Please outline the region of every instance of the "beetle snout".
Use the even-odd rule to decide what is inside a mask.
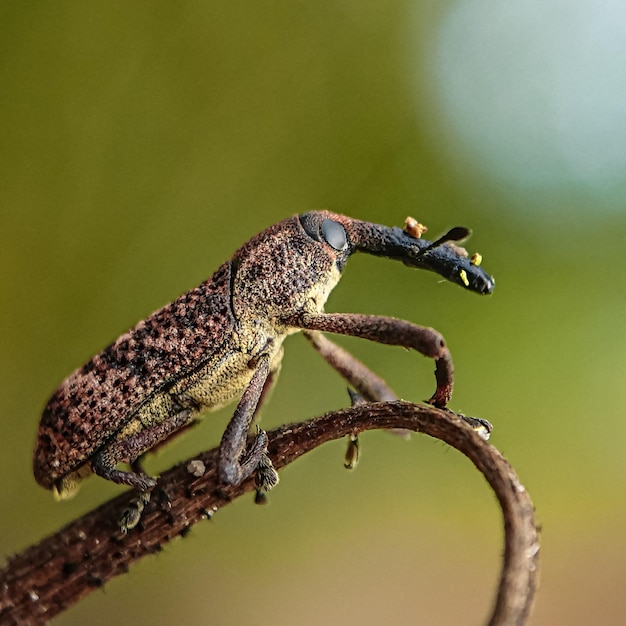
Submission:
[[[482,295],[487,295],[492,293],[495,287],[495,279],[490,276],[486,276],[479,290]]]
[[[479,275],[474,275],[470,281],[470,289],[483,295],[488,295],[492,293],[495,287],[495,280],[489,275],[483,272]]]

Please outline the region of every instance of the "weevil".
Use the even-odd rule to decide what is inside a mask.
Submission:
[[[458,246],[447,243],[465,238],[470,232],[458,226],[433,242],[411,235],[411,231],[376,224],[325,211],[315,211],[291,217],[271,226],[248,241],[206,281],[143,320],[70,375],[53,394],[42,413],[34,456],[34,474],[37,482],[61,498],[72,496],[82,479],[93,473],[116,483],[134,487],[145,496],[158,482],[141,470],[140,457],[193,424],[204,411],[213,410],[240,398],[221,440],[217,474],[224,485],[237,485],[255,472],[259,492],[267,491],[278,481],[267,452],[267,435],[259,428],[248,446],[249,431],[261,404],[279,374],[285,337],[302,330],[321,356],[346,379],[366,401],[397,399],[395,394],[380,377],[321,333],[336,333],[414,349],[435,361],[436,390],[428,402],[444,408],[452,395],[454,365],[442,335],[435,330],[391,317],[345,313],[324,313],[324,305],[352,253],[361,252],[402,261],[407,266],[430,270],[470,291],[488,295],[494,289],[494,280]],[[131,467],[119,469],[124,462]]]

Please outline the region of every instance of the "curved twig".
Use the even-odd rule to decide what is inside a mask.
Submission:
[[[0,624],[43,624],[112,578],[128,571],[131,565],[146,555],[158,552],[172,538],[186,534],[193,524],[212,515],[235,498],[255,488],[251,479],[236,487],[219,486],[215,468],[218,450],[214,449],[197,457],[197,463],[184,462],[162,474],[159,483],[169,498],[167,505],[153,501],[147,507],[139,526],[124,536],[116,524],[120,514],[128,505],[133,493],[127,492],[106,503],[11,559],[0,573]],[[442,440],[466,455],[483,474],[495,492],[503,512],[505,535],[504,560],[497,597],[489,625],[523,624],[529,615],[538,581],[539,543],[532,502],[511,466],[495,448],[482,439],[453,412],[399,401],[368,404],[330,413],[319,418],[284,426],[268,433],[270,441],[269,453],[277,470],[323,443],[352,433],[381,428],[401,428],[421,432]],[[202,476],[196,476],[203,468],[207,469]]]

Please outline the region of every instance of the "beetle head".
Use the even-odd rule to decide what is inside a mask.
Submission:
[[[341,277],[341,271],[352,250],[344,226],[336,220],[326,218],[326,213],[316,212],[298,216],[291,217],[271,226],[254,237],[236,252],[231,262],[231,302],[235,317],[242,322],[242,328],[258,328],[266,320],[280,320],[302,311],[321,312],[328,296]]]
[[[407,266],[426,269],[438,273],[446,279],[467,289],[482,294],[491,294],[495,286],[495,280],[480,267],[476,257],[469,258],[464,249],[449,244],[451,242],[463,240],[470,235],[470,230],[463,227],[455,227],[434,242],[415,237],[397,227],[389,227],[359,220],[325,211],[305,213],[298,218],[307,234],[325,246],[327,250],[335,255],[337,266],[342,269],[351,253],[360,251],[401,261]]]
[[[399,228],[392,228],[354,219],[327,211],[315,211],[286,219],[259,233],[238,250],[231,261],[231,303],[236,319],[251,321],[251,325],[242,324],[246,328],[256,328],[266,320],[280,320],[302,311],[321,312],[328,296],[341,277],[341,273],[350,255],[358,251],[402,261],[405,265],[431,270],[472,291],[483,294],[491,293],[494,287],[494,280],[468,257],[464,250],[448,243],[466,237],[470,231],[461,227],[453,229],[434,242],[414,237]]]

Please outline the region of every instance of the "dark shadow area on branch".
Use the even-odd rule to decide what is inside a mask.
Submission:
[[[214,449],[196,457],[193,463],[186,461],[163,473],[159,480],[159,486],[169,499],[167,503],[155,496],[146,508],[139,526],[125,535],[119,531],[118,518],[133,497],[132,491],[125,493],[73,522],[58,532],[10,559],[7,566],[0,572],[0,624],[43,624],[116,576],[127,572],[130,566],[143,557],[160,551],[164,544],[178,536],[184,536],[195,523],[211,516],[234,499],[255,488],[252,478],[237,487],[220,487],[216,471],[218,450]],[[386,428],[401,428],[423,433],[443,441],[465,454],[484,476],[494,491],[502,509],[505,534],[504,559],[498,590],[489,624],[524,624],[529,616],[538,582],[539,558],[539,541],[532,501],[513,469],[500,453],[454,413],[432,407],[397,401],[361,405],[300,423],[286,425],[269,432],[269,452],[275,467],[279,470],[307,452],[328,441],[367,430]]]

